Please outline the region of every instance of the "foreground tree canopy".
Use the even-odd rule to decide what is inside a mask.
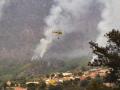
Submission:
[[[105,79],[106,81],[111,83],[120,84],[119,82],[120,80],[120,31],[118,30],[113,29],[112,31],[105,34],[105,37],[108,39],[107,44],[105,47],[102,47],[100,46],[96,43],[92,41],[90,42],[89,43],[91,47],[94,54],[98,56],[97,57],[93,62],[89,62],[90,67],[91,66],[95,66],[106,67],[109,69],[109,73],[107,73],[107,75]]]

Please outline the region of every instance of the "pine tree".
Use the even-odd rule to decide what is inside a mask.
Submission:
[[[107,67],[109,69],[109,73],[107,73],[107,75],[105,79],[107,82],[114,83],[116,84],[119,83],[120,77],[120,31],[118,30],[113,29],[111,32],[105,34],[105,38],[106,37],[108,41],[107,40],[107,45],[104,47],[100,46],[96,43],[92,41],[90,42],[89,43],[91,47],[94,54],[98,56],[99,57],[95,59],[94,62],[89,62],[89,65],[92,66]]]

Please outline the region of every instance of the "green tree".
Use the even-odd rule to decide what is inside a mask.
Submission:
[[[59,73],[58,76],[59,78],[63,78],[63,74],[61,73]]]
[[[78,76],[82,76],[84,74],[82,72],[78,72]]]
[[[27,85],[27,90],[36,90],[37,85],[33,83],[31,83]]]
[[[106,78],[104,79],[108,82],[117,84],[119,83],[120,75],[120,31],[116,30],[113,29],[111,32],[105,34],[105,37],[108,39],[107,44],[105,47],[100,46],[96,43],[92,41],[89,43],[91,46],[93,53],[99,57],[95,59],[94,62],[91,63],[90,61],[89,64],[91,66],[98,66],[106,67],[108,68],[110,72],[108,73],[107,74]]]
[[[80,83],[81,88],[82,87],[84,87],[88,86],[88,85],[90,81],[88,80],[82,80]]]
[[[48,90],[63,90],[63,87],[60,85],[58,85],[54,86],[50,85]]]
[[[54,74],[55,73],[51,74],[51,78],[52,78],[56,75]]]
[[[49,78],[51,76],[48,74],[46,74],[46,78]]]
[[[102,84],[97,82],[96,80],[92,80],[87,87],[86,90],[114,90],[112,89],[107,87]]]
[[[45,90],[47,86],[45,82],[43,81],[41,81],[39,85],[39,90]]]

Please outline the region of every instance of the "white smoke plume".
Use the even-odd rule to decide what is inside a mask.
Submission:
[[[3,13],[2,12],[3,7],[7,0],[0,0],[0,18],[1,18]]]
[[[99,45],[104,47],[105,45],[106,47],[107,41],[106,37],[104,37],[104,35],[113,29],[117,29],[120,30],[120,14],[119,9],[120,11],[120,6],[119,6],[120,4],[120,0],[99,0],[100,2],[101,3],[105,6],[103,10],[101,15],[102,19],[102,20],[98,25],[98,29],[100,33],[100,34],[97,39],[96,41],[98,44]],[[93,55],[93,59],[90,61],[93,62],[94,60],[95,59],[98,57],[95,55]]]
[[[42,58],[46,52],[50,47],[52,44],[56,39],[56,38],[52,33],[52,31],[59,31],[59,30],[65,33],[64,34],[64,35],[72,32],[75,30],[75,27],[70,27],[74,24],[74,20],[77,20],[79,16],[80,19],[80,16],[85,14],[89,8],[90,3],[94,0],[86,0],[88,1],[84,0],[54,0],[55,4],[56,5],[53,5],[50,11],[50,13],[48,17],[47,16],[45,20],[46,26],[44,36],[46,37],[41,39],[39,45],[38,43],[37,47],[34,52],[34,57],[33,55],[32,59],[36,59],[41,57]]]
[[[120,0],[100,0],[100,2],[104,4],[105,7],[103,11],[101,16],[103,20],[98,24],[98,29],[100,32],[100,34],[98,38],[97,39],[97,43],[101,46],[105,46],[107,42],[106,43],[107,40],[104,36],[104,34],[112,30],[113,29],[119,29],[120,31],[120,14],[119,9],[120,11],[120,5],[119,7],[120,3]]]

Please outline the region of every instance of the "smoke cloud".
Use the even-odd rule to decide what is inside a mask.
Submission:
[[[43,56],[52,44],[55,40],[56,42],[56,37],[54,37],[53,33],[52,35],[52,31],[59,31],[64,32],[65,35],[71,33],[75,31],[77,26],[73,25],[77,23],[73,22],[82,16],[81,15],[87,14],[86,13],[89,9],[89,5],[91,5],[90,2],[91,4],[93,0],[88,0],[87,2],[84,0],[55,0],[55,2],[56,4],[52,6],[51,11],[50,9],[50,14],[45,20],[46,26],[44,36],[45,34],[45,38],[42,38],[40,41],[40,42],[35,50],[35,52],[33,58],[34,59],[41,57],[42,58]]]
[[[1,18],[3,13],[2,12],[3,7],[6,2],[7,1],[9,0],[0,0],[0,18]]]
[[[4,59],[9,60],[9,59],[13,60],[30,60],[33,55],[33,51],[35,56],[40,57],[41,57],[45,54],[44,59],[48,60],[51,57],[56,58],[69,57],[74,58],[79,57],[83,55],[87,55],[87,54],[90,50],[88,42],[91,40],[95,40],[99,33],[98,34],[97,26],[98,24],[101,20],[101,11],[103,8],[100,3],[96,0],[89,0],[85,1],[81,0],[0,0],[1,1],[5,1],[1,9],[1,14],[2,16],[0,20],[0,60]],[[57,36],[51,34],[52,30],[57,31],[62,31],[64,35],[61,35],[59,40],[58,41]],[[37,49],[36,45],[38,46],[40,45],[46,47],[46,49],[41,48]],[[45,44],[41,45],[42,44],[37,45],[39,41],[41,42],[45,42]],[[43,53],[41,53],[41,49],[43,50]],[[47,49],[47,53],[44,52],[46,52]]]
[[[118,5],[120,5],[120,1],[118,0],[100,0],[98,1],[104,5],[104,8],[101,15],[102,19],[98,24],[98,29],[100,33],[97,39],[96,38],[96,43],[97,41],[98,45],[105,47],[103,46],[106,46],[107,42],[107,38],[105,37],[104,36],[104,35],[113,29],[117,29],[120,30],[120,12],[117,10],[120,10],[120,6]],[[99,58],[95,55],[93,55],[93,57],[91,61],[92,62],[95,60],[93,59]]]
[[[102,12],[101,18],[102,16],[102,20],[98,25],[98,29],[100,32],[100,34],[98,38],[97,39],[98,44],[101,46],[105,46],[107,42],[106,43],[107,40],[104,36],[104,34],[112,30],[112,29],[116,29],[120,30],[120,12],[117,10],[120,10],[120,6],[118,5],[120,5],[120,1],[118,0],[100,0],[100,2],[104,4],[105,7],[104,8]]]

